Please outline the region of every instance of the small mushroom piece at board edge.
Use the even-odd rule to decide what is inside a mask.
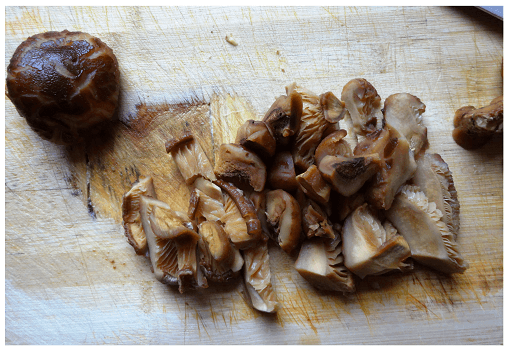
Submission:
[[[165,146],[167,153],[171,153],[172,157],[176,163],[181,174],[188,185],[192,184],[197,177],[201,176],[211,181],[217,180],[216,179],[213,168],[209,160],[200,145],[191,133],[187,132],[177,138],[172,138],[166,142]]]
[[[301,231],[301,212],[299,204],[293,196],[283,190],[279,189],[266,192],[266,213],[267,219],[270,229],[270,235],[275,241],[285,252],[290,253],[299,246]]]
[[[465,149],[476,149],[481,147],[489,141],[492,136],[503,133],[503,95],[491,101],[489,105],[478,109],[472,106],[463,107],[457,110],[454,117],[454,128],[452,135],[456,143]]]
[[[267,173],[265,164],[258,155],[238,144],[231,143],[231,144],[221,144],[216,154],[216,161],[214,171],[218,178],[225,179],[240,184],[247,183],[256,191],[262,191],[265,185]]]

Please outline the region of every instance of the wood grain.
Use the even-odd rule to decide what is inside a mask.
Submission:
[[[502,139],[495,139],[478,151],[465,151],[454,143],[451,137],[454,110],[465,105],[482,106],[502,93],[502,23],[474,8],[426,7],[329,8],[315,7],[234,8],[138,7],[6,7],[5,65],[18,45],[29,36],[47,30],[80,30],[96,35],[112,47],[120,62],[122,87],[119,120],[109,131],[86,145],[66,148],[46,142],[31,130],[6,97],[5,104],[5,344],[479,344],[503,344],[503,166]],[[141,174],[152,174],[160,197],[176,208],[185,209],[189,193],[174,163],[164,150],[164,141],[186,128],[193,131],[212,162],[219,144],[233,141],[238,126],[248,119],[258,119],[293,80],[317,93],[332,91],[339,96],[346,81],[361,76],[372,82],[383,99],[393,93],[406,92],[416,95],[428,106],[423,118],[428,128],[430,151],[440,153],[453,173],[461,205],[460,249],[470,267],[464,274],[450,277],[422,268],[407,274],[389,274],[359,281],[357,293],[348,296],[319,292],[307,284],[293,268],[294,260],[273,245],[270,250],[274,284],[281,307],[276,316],[260,314],[247,306],[242,283],[182,295],[156,281],[145,258],[136,255],[123,236],[120,215],[121,196]],[[230,33],[240,45],[232,47],[224,38]]]

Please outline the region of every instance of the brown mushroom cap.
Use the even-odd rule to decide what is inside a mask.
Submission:
[[[237,132],[235,143],[239,144],[247,149],[252,151],[262,158],[266,159],[274,155],[276,147],[276,141],[266,124],[262,121],[249,120],[240,126]]]
[[[222,144],[218,149],[216,156],[216,161],[214,171],[217,177],[241,183],[247,182],[256,191],[263,191],[266,180],[266,167],[262,159],[253,152],[250,151],[238,144],[230,143],[232,144]]]
[[[83,141],[84,133],[100,123],[111,120],[117,107],[120,74],[117,60],[111,48],[97,38],[82,32],[70,32],[66,30],[60,32],[47,32],[32,36],[18,46],[7,69],[7,89],[8,95],[20,114],[25,117],[29,125],[44,138],[59,144],[73,144]]]
[[[266,214],[268,223],[272,231],[270,234],[283,250],[290,254],[299,244],[301,231],[301,214],[300,207],[296,199],[288,193],[280,189],[267,192],[266,197]]]
[[[454,119],[454,130],[452,135],[456,143],[465,149],[475,149],[480,147],[487,143],[493,135],[502,133],[503,129],[503,96],[496,98],[487,106],[477,109],[472,106],[462,107],[456,111]]]
[[[328,92],[320,95],[320,103],[323,111],[324,117],[327,121],[331,123],[335,123],[343,119],[347,111],[345,107],[345,103],[341,101],[331,92]]]

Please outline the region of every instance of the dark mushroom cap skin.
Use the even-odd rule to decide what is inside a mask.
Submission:
[[[8,96],[20,114],[25,117],[29,125],[44,138],[59,144],[71,144],[82,141],[82,132],[102,122],[112,120],[118,103],[120,73],[117,60],[111,48],[99,39],[82,32],[70,32],[65,30],[61,32],[49,32],[37,34],[29,38],[19,45],[11,59],[7,71],[6,87]]]

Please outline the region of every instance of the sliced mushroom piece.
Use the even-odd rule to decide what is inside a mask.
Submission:
[[[243,194],[242,190],[239,189],[232,184],[223,180],[216,180],[214,183],[218,186],[230,196],[232,200],[235,204],[246,224],[247,229],[247,233],[255,240],[261,236],[262,232],[261,224],[257,216],[253,203]]]
[[[345,266],[352,272],[362,278],[368,275],[379,275],[395,269],[399,270],[409,266],[404,261],[411,256],[411,252],[409,246],[405,240],[390,223],[386,221],[384,226],[370,209],[366,202],[349,215],[345,221],[342,231],[342,251],[344,255]]]
[[[166,152],[171,154],[178,167],[180,172],[188,185],[193,183],[197,177],[201,176],[212,181],[216,180],[213,168],[209,160],[200,145],[195,139],[191,133],[187,132],[180,137],[171,139],[165,143]]]
[[[154,233],[151,226],[150,216],[155,207],[153,198],[142,196],[140,199],[140,215],[143,228],[147,240],[147,244],[149,252],[149,256],[154,274],[157,280],[165,284],[178,285],[177,271],[179,270],[178,265],[178,260],[177,249],[174,241],[164,240],[159,239]]]
[[[429,154],[427,153],[417,160],[417,169],[412,179],[412,183],[420,187],[420,189],[427,197],[430,202],[434,202],[443,215],[441,219],[448,227],[449,231],[454,235],[454,240],[458,236],[460,224],[460,205],[454,183],[452,174],[449,169],[448,164],[443,160],[439,154]]]
[[[253,307],[261,312],[272,313],[276,311],[278,305],[275,292],[271,282],[271,274],[267,241],[268,240],[264,238],[254,247],[243,250],[242,253],[244,260],[244,275],[245,283],[249,298]]]
[[[422,264],[448,274],[464,272],[469,266],[465,263],[459,251],[458,246],[453,233],[449,231],[447,226],[441,219],[443,215],[437,207],[435,203],[429,201],[425,194],[421,191],[419,187],[414,185],[404,185],[400,193],[396,196],[392,206],[389,210],[385,212],[386,216],[408,243],[411,250],[411,255],[413,259]]]
[[[349,157],[354,156],[350,145],[344,138],[347,134],[346,130],[340,129],[342,130],[335,131],[326,136],[320,143],[316,148],[314,156],[316,165],[319,165],[321,161],[324,157],[328,155]]]
[[[492,136],[503,133],[503,95],[491,101],[489,105],[478,109],[472,106],[463,107],[457,110],[454,117],[454,129],[452,135],[456,143],[465,149],[474,149],[479,148],[488,142]]]
[[[218,283],[226,283],[234,280],[239,277],[244,264],[244,261],[239,250],[233,247],[234,259],[231,264],[224,263],[220,263],[213,258],[205,241],[201,238],[198,243],[199,249],[199,259],[200,267],[208,281]]]
[[[332,223],[329,220],[326,213],[324,211],[319,205],[312,200],[306,198],[303,205],[301,205],[302,217],[302,228],[307,238],[318,237],[330,238],[331,239],[335,238],[335,234]]]
[[[256,236],[249,234],[247,224],[236,204],[232,197],[225,193],[224,198],[225,213],[221,220],[224,224],[225,231],[236,248],[241,249],[249,248],[258,242],[261,233]],[[257,216],[254,212],[255,218]]]
[[[288,192],[293,192],[298,188],[298,184],[296,180],[296,174],[293,160],[292,155],[289,151],[283,151],[276,154],[274,158],[268,173],[267,180],[269,186],[273,189],[282,189]]]
[[[358,78],[350,81],[343,87],[341,99],[345,104],[347,110],[348,110],[355,134],[360,135],[364,135],[373,131],[372,121],[375,117],[376,121],[376,127],[382,124],[381,99],[376,90],[366,79]]]
[[[175,258],[167,258],[164,256],[170,254],[177,255],[177,271],[175,274],[178,281],[179,288],[179,292],[183,293],[188,290],[208,286],[205,282],[201,281],[198,265],[197,246],[201,236],[189,226],[190,221],[185,214],[173,210],[165,203],[152,200],[145,198],[154,207],[149,217],[149,221],[152,232],[156,237],[156,243],[159,250],[156,254],[158,257],[156,262],[158,267],[165,272],[165,266],[167,262],[174,262]],[[169,251],[165,249],[167,245],[176,247]]]
[[[261,121],[249,120],[238,128],[235,143],[240,145],[254,152],[263,159],[267,159],[274,155],[276,147],[276,141],[265,122]]]
[[[266,192],[251,192],[248,197],[252,203],[254,207],[257,216],[261,224],[262,233],[267,237],[269,233],[269,229],[267,221],[266,212],[265,214],[266,208]]]
[[[355,292],[355,284],[353,274],[344,266],[343,259],[340,233],[336,233],[334,239],[329,239],[318,237],[314,237],[303,242],[295,267],[299,274],[312,285],[321,290],[347,292]]]
[[[416,170],[416,164],[413,152],[410,149],[408,141],[394,128],[390,124],[386,124],[384,128],[373,133],[367,135],[365,140],[359,143],[354,150],[354,155],[357,156],[379,154],[382,161],[381,166],[367,190],[366,196],[369,203],[380,209],[389,209],[393,201],[395,195],[403,184],[413,176]]]
[[[147,253],[147,241],[145,233],[143,229],[140,213],[140,198],[143,196],[147,196],[156,198],[152,177],[148,176],[149,177],[141,177],[123,197],[122,208],[123,227],[124,227],[125,234],[129,243],[134,249],[137,254],[144,255]]]
[[[408,141],[411,149],[415,155],[419,153],[422,148],[426,147],[428,142],[427,137],[427,128],[423,125],[422,115],[425,111],[426,107],[419,98],[408,93],[399,93],[388,96],[385,100],[383,112],[386,122],[398,130]]]
[[[300,93],[303,101],[303,111],[300,125],[292,146],[292,152],[294,163],[298,169],[305,170],[309,167],[314,164],[314,156],[315,150],[320,143],[324,132],[330,123],[326,119],[325,115],[332,106],[343,104],[330,92],[324,94],[328,97],[323,99],[324,96],[319,96],[312,92],[297,85],[295,90]],[[321,103],[327,104],[325,107]]]
[[[205,221],[200,224],[199,229],[199,233],[202,239],[199,243],[200,253],[200,265],[207,279],[213,282],[226,282],[230,281],[238,276],[243,265],[243,261],[240,252],[231,243],[228,236],[220,223],[216,221]]]
[[[216,162],[214,171],[217,177],[229,180],[243,184],[246,182],[256,191],[262,191],[264,188],[266,180],[266,166],[260,157],[238,144],[222,144],[219,148],[216,154]]]
[[[283,146],[288,145],[291,139],[295,134],[299,127],[303,106],[301,95],[296,92],[296,84],[294,83],[286,87],[286,94],[279,97],[271,106],[265,115],[262,121],[265,122],[275,139],[277,144]]]
[[[267,219],[270,229],[270,234],[275,241],[285,252],[290,253],[299,245],[301,232],[301,214],[300,207],[296,199],[291,195],[283,190],[279,189],[266,192],[266,213]]]
[[[322,159],[319,166],[319,170],[324,179],[330,183],[335,191],[344,196],[350,196],[357,192],[360,188],[380,170],[381,166],[381,160],[378,154],[373,154],[358,157],[326,156]]]
[[[310,198],[322,204],[326,204],[329,200],[331,188],[327,182],[323,178],[316,165],[312,165],[303,173],[295,177],[303,193]]]
[[[344,118],[347,111],[345,107],[345,103],[337,98],[332,92],[328,92],[320,95],[320,103],[324,114],[324,118],[331,123],[336,123]]]
[[[224,217],[225,211],[223,201],[223,195],[220,187],[219,187],[210,181],[200,177],[195,180],[193,184],[194,188],[190,198],[190,210],[194,205],[195,209],[193,211],[194,217],[200,222],[204,221],[204,219],[210,221],[216,221],[220,220]]]

